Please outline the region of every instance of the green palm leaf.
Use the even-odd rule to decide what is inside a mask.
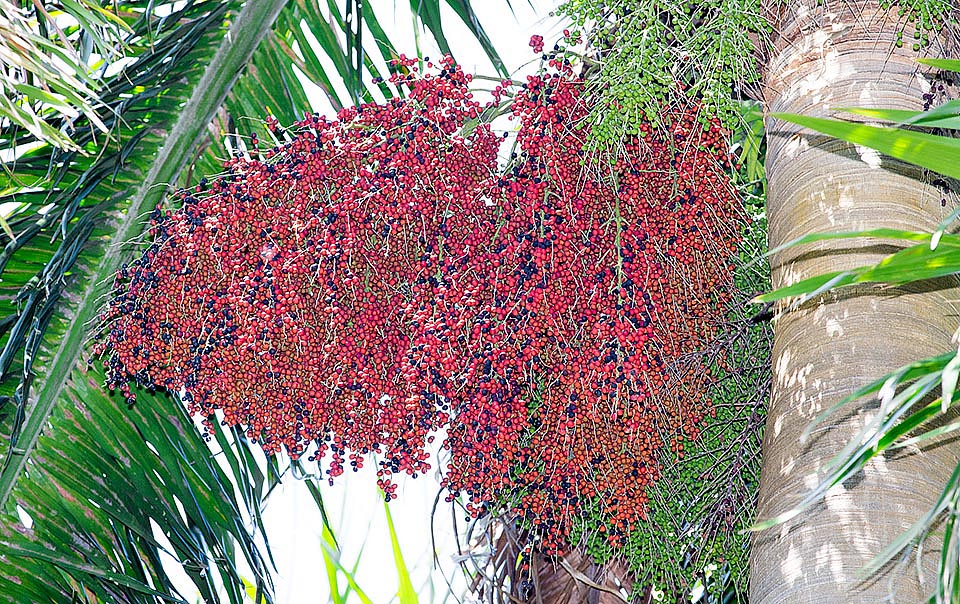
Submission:
[[[249,513],[234,502],[234,482],[252,479],[243,471],[227,474],[217,462],[180,404],[170,397],[140,392],[140,402],[129,409],[121,398],[104,391],[102,373],[77,370],[65,392],[65,405],[57,406],[27,470],[28,479],[19,481],[12,499],[34,522],[27,528],[11,510],[2,516],[0,542],[6,557],[0,560],[0,602],[21,603],[28,593],[32,602],[68,602],[83,595],[79,585],[98,601],[117,602],[195,601],[194,594],[176,594],[162,566],[162,555],[174,556],[189,576],[205,602],[219,602],[218,585],[222,585],[228,602],[242,602],[243,585],[234,564],[235,548],[255,572],[261,589],[269,588],[269,572],[241,519]],[[165,547],[157,541],[158,532],[168,542]]]
[[[145,3],[124,3],[139,44],[130,50],[135,61],[105,85],[102,100],[112,109],[110,141],[97,136],[90,124],[77,126],[75,139],[89,155],[44,146],[6,164],[5,200],[21,203],[0,259],[3,276],[0,291],[10,310],[0,322],[4,346],[0,359],[6,398],[0,430],[10,436],[1,446],[0,507],[4,516],[0,565],[0,601],[87,601],[156,602],[158,597],[181,600],[167,577],[154,529],[166,535],[169,552],[186,572],[205,601],[241,602],[244,592],[235,559],[244,557],[262,594],[270,594],[269,572],[243,519],[256,518],[264,491],[262,476],[241,445],[228,446],[231,472],[225,475],[180,406],[170,397],[151,396],[128,412],[122,399],[102,391],[103,376],[77,367],[90,324],[95,321],[101,299],[133,240],[143,227],[143,214],[154,207],[185,165],[206,126],[282,5],[266,0],[258,0],[240,11],[224,2],[190,2],[161,19],[141,10]],[[0,134],[5,147],[29,144],[35,137],[12,124]],[[34,527],[18,530],[17,510],[34,519]],[[246,491],[237,498],[233,484],[244,485]],[[233,21],[230,41],[226,19]]]
[[[954,160],[960,150],[960,141],[947,137],[895,128],[886,128],[833,119],[775,113],[770,115],[858,145],[866,146],[901,160],[936,171],[941,174],[955,178],[960,178],[960,168]]]
[[[77,47],[89,41],[100,55],[112,57],[123,44],[123,35],[131,31],[128,25],[116,15],[93,2],[66,0],[59,6],[44,8],[42,4],[25,3],[23,8],[11,0],[0,0],[0,13],[5,17],[0,23],[0,55],[5,66],[0,72],[0,114],[41,141],[75,151],[83,150],[55,123],[73,115],[82,115],[102,132],[108,131],[96,110],[99,82],[93,75],[94,70],[84,56],[90,54]],[[68,33],[58,28],[52,16],[59,12],[67,14],[84,26]]]
[[[13,249],[4,274],[11,270],[20,250],[34,266],[48,254],[42,271],[21,283],[4,284],[4,289],[17,287],[18,317],[11,330],[0,361],[12,364],[13,351],[23,346],[22,377],[12,397],[25,418],[21,427],[14,425],[12,446],[6,453],[0,477],[0,505],[4,503],[82,349],[89,323],[96,318],[98,305],[121,262],[125,243],[138,235],[143,226],[142,214],[156,206],[165,191],[165,183],[173,182],[186,163],[192,149],[259,40],[267,31],[279,4],[265,0],[250,3],[236,21],[234,36],[244,36],[245,40],[224,40],[206,68],[179,73],[193,75],[196,88],[173,92],[175,81],[160,82],[170,87],[167,94],[147,98],[144,108],[130,106],[127,114],[145,110],[147,123],[125,135],[125,147],[103,155],[61,192],[50,190],[56,207],[36,219],[43,229],[57,224],[62,243],[59,247],[24,245],[36,238],[24,232],[6,246]],[[60,317],[53,329],[59,336],[46,357],[36,404],[24,412],[35,360],[40,348],[66,281],[77,269],[85,274],[86,282],[72,292],[79,300],[71,317]],[[209,9],[203,17],[187,24],[185,34],[199,44],[204,34],[219,30],[225,5],[214,3],[196,3]],[[97,228],[95,220],[102,219],[110,203],[125,198],[132,190],[133,194],[114,224]],[[75,264],[82,248],[89,243],[99,244],[102,254],[87,266]],[[164,56],[197,62],[179,37]],[[156,128],[169,128],[164,139],[150,134]],[[72,171],[73,167],[69,157],[61,161],[61,170]],[[123,157],[132,152],[128,145],[141,145],[125,165]],[[89,206],[83,206],[88,197],[104,200]],[[22,175],[28,170],[15,163],[15,172]],[[59,226],[49,215],[59,218]],[[58,186],[59,177],[51,185]]]

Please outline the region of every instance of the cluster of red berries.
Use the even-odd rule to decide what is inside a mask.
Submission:
[[[141,258],[120,270],[104,325],[109,382],[130,397],[129,382],[180,393],[193,413],[243,427],[269,453],[285,451],[323,461],[331,479],[374,453],[379,457],[378,482],[391,499],[394,473],[420,474],[429,468],[429,443],[445,429],[445,486],[453,497],[464,496],[473,515],[493,506],[510,509],[527,524],[548,553],[565,549],[578,510],[599,506],[614,544],[645,517],[645,488],[658,477],[658,454],[667,446],[679,453],[711,409],[703,394],[708,374],[684,369],[683,356],[701,349],[721,324],[740,223],[736,197],[727,180],[723,131],[714,125],[704,130],[691,111],[670,111],[667,130],[647,128],[606,159],[585,152],[589,98],[567,62],[552,58],[549,72],[529,78],[512,98],[513,119],[519,123],[516,151],[504,167],[497,162],[502,140],[483,119],[485,106],[471,98],[470,77],[446,58],[429,74],[418,74],[415,60],[400,59],[407,72],[392,79],[410,90],[408,97],[344,110],[333,121],[311,115],[291,129],[291,141],[266,149],[253,140],[254,159],[236,158],[225,163],[226,175],[180,194],[181,208],[156,211],[151,224],[152,243]],[[495,90],[495,104],[513,87],[506,81]]]
[[[533,50],[533,52],[539,54],[543,52],[544,46],[544,40],[542,36],[538,35],[533,35],[530,39],[528,44]]]

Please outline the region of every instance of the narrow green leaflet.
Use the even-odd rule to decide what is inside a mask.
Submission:
[[[441,23],[440,4],[440,0],[410,0],[410,8],[412,13],[417,16],[420,20],[434,36],[442,53],[453,55],[452,51],[446,38]]]
[[[773,116],[849,142],[871,148],[898,159],[923,167],[954,178],[960,178],[960,163],[955,159],[960,153],[960,140],[946,137],[895,128],[884,128],[839,120],[780,113],[774,113]]]
[[[956,355],[951,352],[912,363],[859,389],[847,396],[831,407],[821,413],[808,424],[801,436],[801,442],[806,442],[815,428],[825,419],[844,406],[856,400],[879,393],[883,390],[895,390],[898,385],[909,382],[929,374],[942,372],[946,366]]]
[[[888,256],[875,265],[862,267],[848,271],[835,272],[819,275],[802,280],[797,283],[754,298],[754,302],[765,303],[802,295],[799,304],[831,289],[861,283],[884,283],[894,285],[900,285],[912,282],[927,280],[960,273],[960,247],[942,244],[932,251],[928,245],[918,245],[909,247]]]
[[[140,391],[138,403],[129,409],[122,397],[104,391],[102,372],[76,369],[64,397],[67,404],[57,407],[29,465],[29,479],[17,483],[12,499],[33,524],[24,526],[14,509],[5,510],[0,516],[0,603],[69,602],[91,595],[101,602],[195,602],[194,594],[177,594],[167,577],[161,553],[180,563],[205,602],[242,603],[245,589],[230,550],[235,547],[253,570],[256,587],[265,597],[272,591],[268,569],[242,519],[251,513],[238,507],[233,496],[234,485],[251,479],[244,471],[227,474],[219,465],[183,407],[171,397]],[[161,533],[169,546],[161,546],[154,531]]]
[[[901,125],[911,125],[929,128],[960,129],[960,100],[954,99],[946,102],[939,106],[926,111],[895,110],[864,108],[841,108],[840,110],[846,112],[891,122]]]
[[[795,239],[767,251],[763,256],[772,256],[784,250],[795,246],[822,241],[869,237],[881,239],[890,239],[921,242],[929,242],[933,239],[930,233],[883,228],[859,231],[832,233],[813,233]],[[946,234],[940,238],[944,245],[949,245],[960,248],[960,236]]]
[[[390,510],[388,502],[384,501],[384,506],[391,542],[392,551],[396,570],[399,582],[398,596],[401,604],[418,604],[419,601],[415,590],[413,586],[401,549]]]
[[[447,0],[447,4],[452,8],[466,25],[480,43],[483,48],[485,53],[499,74],[505,77],[509,76],[509,72],[503,62],[491,41],[479,21],[468,0]],[[506,3],[512,12],[513,11],[510,1],[506,0]]]
[[[357,583],[355,579],[355,574],[356,568],[352,570],[345,568],[340,560],[339,551],[337,548],[330,532],[325,530],[323,539],[321,545],[324,551],[324,556],[325,562],[331,564],[345,576],[349,587],[343,595],[344,599],[351,591],[356,593],[362,604],[372,604],[372,601]]]
[[[332,604],[345,604],[346,598],[340,591],[338,576],[338,571],[339,553],[337,545],[330,530],[324,525],[322,531],[322,536],[323,542],[322,551],[328,586],[329,586]]]
[[[831,289],[853,283],[857,273],[850,271],[839,271],[815,276],[801,281],[795,284],[755,297],[751,302],[758,303],[766,303],[795,296],[804,296],[794,303],[794,307]]]
[[[480,43],[488,57],[499,74],[505,77],[510,76],[503,62],[480,23],[468,0],[446,0],[447,4],[452,8]],[[411,10],[429,30],[436,40],[441,51],[445,54],[453,55],[442,27],[441,19],[440,0],[410,0]]]
[[[949,362],[943,370],[941,379],[942,385],[942,389],[941,398],[942,402],[941,407],[941,412],[946,413],[948,407],[952,405],[954,395],[960,373],[960,354],[956,354]]]
[[[808,492],[800,502],[792,508],[774,517],[754,524],[749,530],[754,531],[764,530],[791,520],[825,496],[830,488],[845,481],[862,469],[865,464],[880,453],[902,435],[898,431],[904,428],[899,424],[904,416],[939,384],[940,373],[926,374],[908,385],[888,402],[882,405],[881,412],[861,429],[835,457],[824,466],[825,474],[821,476],[818,486]]]
[[[916,61],[922,64],[931,66],[948,71],[960,72],[960,60],[952,59],[926,58],[921,58]]]
[[[956,499],[960,489],[960,463],[948,480],[943,491],[935,504],[927,513],[922,516],[906,531],[874,557],[861,571],[864,576],[874,572],[885,564],[906,547],[921,540],[930,530],[937,517],[952,506],[956,507]],[[935,594],[935,602],[954,602],[955,600],[943,597],[941,584]],[[954,562],[948,562],[948,566],[952,566]],[[954,577],[953,582],[957,582]]]

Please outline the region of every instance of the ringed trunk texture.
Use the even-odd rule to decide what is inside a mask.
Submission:
[[[766,519],[790,509],[817,481],[815,473],[855,434],[876,407],[870,400],[856,403],[829,418],[805,445],[798,440],[809,421],[853,391],[909,362],[948,351],[958,323],[957,290],[949,283],[909,289],[864,287],[826,296],[780,316],[775,322],[773,385],[764,440],[758,518]],[[915,564],[888,565],[881,573],[864,581],[858,571],[933,505],[958,459],[955,443],[873,460],[862,475],[830,491],[824,501],[788,523],[756,534],[751,565],[751,604],[922,602],[933,592],[937,574],[938,544],[928,544],[922,560],[922,583]],[[930,70],[917,64],[911,28],[904,30],[904,48],[895,48],[895,35],[906,25],[896,11],[884,11],[873,1],[779,2],[768,2],[775,28],[766,64],[763,95],[767,111],[832,117],[840,106],[921,109]],[[769,246],[773,248],[808,233],[849,231],[886,227],[930,232],[953,207],[936,188],[924,183],[920,171],[867,150],[842,143],[782,121],[767,118],[767,155]],[[845,240],[791,248],[771,259],[773,286],[777,288],[817,274],[875,263],[901,244],[877,240]],[[932,39],[928,54],[944,56],[945,41]]]

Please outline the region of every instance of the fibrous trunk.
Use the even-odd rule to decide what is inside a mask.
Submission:
[[[923,288],[897,289],[870,287],[844,290],[781,315],[774,324],[773,387],[765,436],[758,517],[770,518],[789,509],[819,480],[815,473],[855,434],[876,407],[870,400],[848,406],[819,427],[807,442],[800,444],[800,433],[816,416],[858,388],[907,363],[948,350],[957,324],[957,290],[940,283]],[[865,582],[857,571],[933,505],[957,460],[957,446],[944,445],[889,458],[877,456],[859,476],[830,491],[824,501],[788,523],[760,533],[756,538],[751,569],[751,603],[890,602],[920,602],[933,591],[938,553],[932,546],[922,558],[922,574],[912,565],[890,565]],[[764,77],[764,98],[768,111],[830,117],[841,107],[922,108],[930,71],[918,64],[910,43],[896,47],[897,32],[912,42],[912,31],[894,9],[888,12],[871,2],[805,1],[788,3],[768,2],[775,28]],[[864,149],[842,143],[769,117],[767,158],[769,241],[771,249],[808,233],[853,231],[883,227],[931,232],[951,209],[937,189],[924,183],[920,171]],[[771,258],[773,286],[777,288],[817,274],[871,264],[896,249],[889,241],[859,239],[836,241],[791,248]],[[943,41],[934,40],[920,53],[944,56]]]

